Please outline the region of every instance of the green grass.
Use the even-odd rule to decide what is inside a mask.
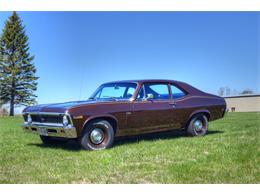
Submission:
[[[184,136],[180,131],[151,135],[116,141],[114,147],[110,149],[101,151],[85,151],[80,149],[78,145],[72,142],[54,145],[44,146],[37,135],[30,134],[23,132],[20,126],[22,123],[22,117],[0,117],[0,183],[260,183],[260,113],[229,113],[223,119],[209,123],[209,134],[203,137],[197,137],[193,138]]]

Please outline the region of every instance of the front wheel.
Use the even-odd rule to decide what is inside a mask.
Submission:
[[[186,129],[189,135],[194,136],[202,136],[206,134],[208,130],[208,118],[203,114],[198,114],[194,116],[193,116],[191,120],[189,122],[187,126],[187,129]]]
[[[98,120],[92,122],[85,127],[83,134],[80,140],[80,143],[83,148],[83,149],[90,150],[99,150],[108,148],[112,146],[113,145],[114,137],[114,131],[112,126],[108,121],[104,120]]]

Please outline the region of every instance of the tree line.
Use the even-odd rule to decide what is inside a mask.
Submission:
[[[248,89],[250,88],[245,89],[240,92],[238,92],[238,91],[234,89],[232,90],[228,87],[220,87],[218,91],[218,95],[222,97],[226,96],[237,95],[247,95],[255,93],[252,91],[254,90]]]

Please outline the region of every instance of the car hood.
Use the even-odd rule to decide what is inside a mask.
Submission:
[[[98,100],[87,100],[85,101],[74,101],[62,103],[48,104],[43,104],[32,106],[28,106],[30,107],[25,108],[23,112],[50,112],[65,113],[69,108],[80,105],[92,104],[100,102],[110,102],[114,100],[108,100],[104,101]]]

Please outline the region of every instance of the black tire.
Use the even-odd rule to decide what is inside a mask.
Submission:
[[[208,118],[203,114],[198,114],[194,116],[193,116],[187,125],[186,132],[191,136],[202,136],[206,134],[208,130]]]
[[[109,148],[113,145],[114,139],[114,130],[112,126],[108,121],[104,120],[96,120],[87,125],[84,130],[80,140],[80,143],[83,149],[88,150],[99,150]],[[98,135],[96,140],[95,134],[96,135]]]
[[[65,143],[67,140],[68,139],[55,137],[44,136],[40,135],[40,138],[44,145],[45,144],[54,144]]]

